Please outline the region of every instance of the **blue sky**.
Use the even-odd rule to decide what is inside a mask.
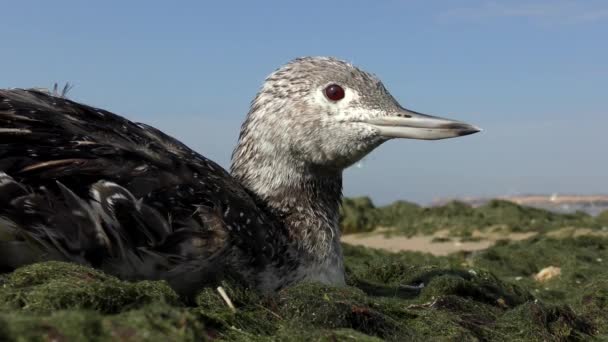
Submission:
[[[48,1],[5,1],[2,5],[0,61],[0,87],[50,86],[54,81],[75,83],[71,98],[116,112],[134,120],[149,123],[175,136],[203,154],[227,167],[240,125],[251,100],[266,75],[297,55],[330,55],[345,59],[378,75],[403,106],[422,112],[464,120],[485,128],[480,135],[441,141],[391,141],[372,153],[361,165],[345,172],[345,195],[370,195],[378,204],[403,199],[427,202],[446,196],[486,196],[529,193],[608,193],[608,109],[608,1],[533,0],[483,1],[292,1],[227,1],[210,3],[199,1]]]

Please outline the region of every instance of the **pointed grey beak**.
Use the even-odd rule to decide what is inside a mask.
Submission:
[[[369,119],[364,121],[378,130],[381,136],[388,138],[403,138],[429,140],[434,140],[457,137],[473,134],[482,130],[478,127],[462,122],[424,114],[402,108],[391,116]]]

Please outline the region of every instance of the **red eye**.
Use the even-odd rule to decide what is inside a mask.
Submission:
[[[326,87],[324,91],[327,98],[333,101],[338,101],[344,98],[345,94],[345,93],[344,89],[340,86],[336,84],[330,84],[330,85]]]

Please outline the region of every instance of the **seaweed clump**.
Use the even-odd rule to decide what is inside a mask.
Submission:
[[[344,198],[340,211],[340,215],[341,219],[340,223],[342,231],[345,234],[357,232],[366,232],[374,230],[378,223],[377,212],[370,198],[368,197],[359,197],[357,198]]]
[[[541,209],[524,206],[504,200],[492,200],[485,204],[478,207],[473,207],[465,202],[453,201],[440,206],[428,207],[421,207],[415,204],[403,201],[398,201],[387,206],[375,207],[371,200],[365,197],[351,199],[344,199],[341,222],[345,233],[367,232],[379,227],[388,227],[393,228],[390,232],[411,236],[419,234],[432,234],[440,230],[448,230],[451,236],[471,237],[474,231],[499,230],[505,232],[532,232],[543,233],[566,227],[585,227],[597,229],[608,225],[608,214],[600,214],[597,218],[581,212],[570,214],[556,213]]]
[[[190,310],[182,306],[176,293],[163,281],[126,282],[91,268],[68,263],[51,261],[23,267],[0,277],[0,340],[45,340],[60,341],[83,340],[198,340],[204,330],[202,324]]]
[[[604,286],[606,278],[592,279],[571,289],[572,299],[565,296],[551,296],[538,292],[530,281],[515,281],[513,276],[522,272],[512,266],[521,257],[533,257],[542,250],[555,250],[566,246],[548,240],[544,242],[525,242],[519,250],[516,243],[499,245],[479,255],[469,256],[463,254],[440,257],[419,253],[390,253],[358,247],[344,246],[348,286],[336,287],[313,283],[303,283],[282,290],[274,295],[263,295],[233,283],[225,282],[221,284],[235,307],[229,307],[215,288],[202,289],[193,303],[184,304],[164,281],[125,282],[88,267],[56,262],[41,263],[19,269],[0,278],[0,340],[167,340],[190,341],[213,340],[248,341],[283,340],[371,341],[436,340],[555,340],[578,339],[608,335],[607,327],[608,286]],[[572,267],[581,267],[602,252],[597,241],[590,253],[589,242],[578,239],[567,246],[573,258]],[[569,258],[560,261],[566,269],[564,275],[571,281],[567,265]],[[524,272],[532,272],[541,266],[529,266]],[[539,265],[543,265],[548,261],[537,257]]]
[[[473,237],[474,230],[535,231],[537,235],[525,241],[501,241],[486,250],[473,253],[463,252],[440,257],[418,252],[393,253],[344,245],[347,286],[335,287],[313,283],[298,284],[271,295],[264,295],[231,282],[221,284],[234,306],[230,307],[214,287],[201,289],[194,301],[185,302],[163,281],[125,282],[93,268],[60,262],[45,262],[20,268],[10,273],[0,274],[0,340],[11,340],[178,341],[223,340],[228,341],[307,340],[328,341],[480,340],[496,341],[519,340],[565,340],[608,339],[608,239],[604,231],[608,224],[608,211],[595,218],[581,213],[568,215],[552,213],[503,201],[492,201],[476,209],[462,202],[452,202],[443,206],[426,208],[407,202],[396,202],[388,206],[377,207],[367,198],[345,199],[341,221],[345,232],[366,232],[380,226],[392,227],[392,232],[409,235],[428,234],[447,229],[452,236]],[[533,276],[548,267],[560,268],[560,275],[541,282]],[[580,230],[564,227],[585,227],[587,236],[579,236]]]
[[[608,229],[608,210],[604,210],[597,216],[597,220],[603,227],[607,227]]]
[[[89,309],[98,311],[102,313],[116,313],[128,308],[141,306],[153,302],[164,302],[170,304],[178,304],[178,296],[165,282],[157,281],[126,282],[91,268],[70,263],[51,261],[50,262],[35,264],[23,267],[3,277],[1,281],[2,287],[0,294],[0,307],[7,309],[19,309],[30,312],[41,313],[70,308]]]

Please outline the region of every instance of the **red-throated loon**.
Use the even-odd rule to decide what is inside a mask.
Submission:
[[[237,147],[232,154],[231,173],[178,141],[147,125],[132,122],[109,112],[36,90],[0,90],[0,268],[6,270],[44,260],[64,260],[93,266],[124,279],[165,279],[181,294],[191,294],[201,287],[215,283],[224,277],[234,277],[263,292],[271,292],[298,281],[307,280],[339,285],[345,283],[338,218],[342,186],[342,171],[391,138],[440,139],[467,135],[480,131],[476,127],[460,122],[421,114],[402,108],[376,77],[340,60],[324,57],[306,57],[293,60],[270,75],[257,95],[242,126]]]

